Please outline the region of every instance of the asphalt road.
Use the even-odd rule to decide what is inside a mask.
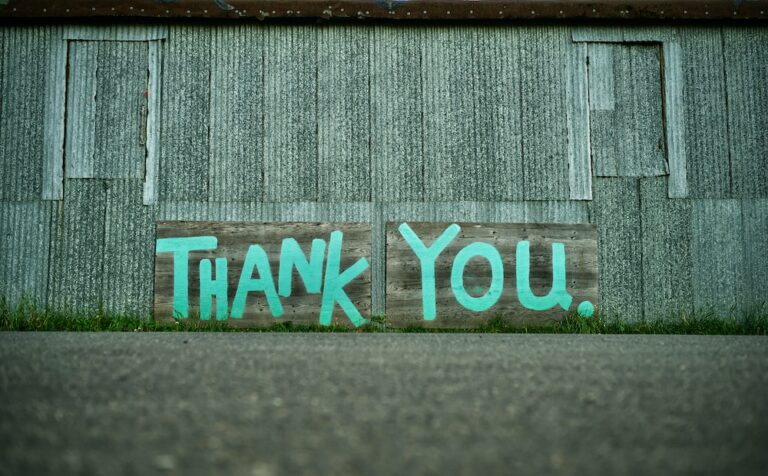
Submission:
[[[199,474],[203,475],[390,474],[490,475],[495,474],[651,474],[768,474],[768,338],[750,337],[489,335],[430,334],[140,334],[0,333],[0,474],[56,474]]]

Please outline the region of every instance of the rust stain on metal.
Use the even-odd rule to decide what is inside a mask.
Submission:
[[[669,20],[687,19],[692,20],[751,20],[768,19],[768,0],[715,0],[711,1],[681,0],[662,2],[655,0],[591,0],[324,0],[134,0],[119,2],[112,0],[0,0],[0,18],[105,18],[200,18],[223,19],[314,18],[367,18],[400,20],[503,19],[587,19],[636,20],[640,19]]]

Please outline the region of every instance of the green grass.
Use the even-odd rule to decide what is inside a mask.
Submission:
[[[483,326],[473,329],[426,329],[419,327],[395,329],[390,327],[384,317],[374,317],[369,324],[356,329],[333,326],[326,327],[315,324],[295,324],[291,322],[278,323],[266,328],[235,328],[218,321],[202,321],[192,318],[171,323],[157,322],[147,316],[111,314],[99,308],[89,312],[78,312],[41,308],[26,299],[12,308],[5,299],[0,298],[0,331],[119,331],[148,332],[185,331],[224,332],[396,332],[400,333],[417,332],[447,333],[454,332],[492,333],[611,334],[678,334],[701,335],[768,335],[768,306],[760,305],[745,313],[723,317],[712,312],[684,313],[660,319],[629,323],[617,316],[609,317],[597,315],[590,318],[582,318],[574,314],[559,322],[544,325],[530,326],[510,325],[500,316],[491,319]]]

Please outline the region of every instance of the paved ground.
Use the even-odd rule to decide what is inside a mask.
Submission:
[[[512,474],[768,474],[768,339],[753,337],[462,335],[416,334],[112,334],[0,333],[0,474],[185,474],[260,475],[329,474],[465,474],[469,475]]]

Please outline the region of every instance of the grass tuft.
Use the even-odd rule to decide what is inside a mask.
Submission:
[[[573,313],[561,321],[537,325],[510,324],[503,316],[497,315],[478,328],[468,329],[428,329],[418,326],[394,329],[389,326],[384,316],[372,317],[369,323],[357,329],[333,325],[325,326],[284,321],[265,328],[238,328],[219,321],[204,321],[194,318],[159,323],[149,316],[109,313],[101,307],[83,312],[38,307],[32,300],[23,299],[13,308],[5,298],[0,297],[0,331],[72,331],[173,332],[177,331],[198,332],[391,332],[404,333],[421,332],[444,333],[462,332],[479,333],[543,333],[566,334],[676,334],[699,335],[768,335],[768,306],[764,303],[755,306],[742,313],[733,312],[724,317],[710,311],[691,313],[679,313],[658,319],[628,322],[617,316],[608,317],[597,314],[589,318],[583,318]]]

